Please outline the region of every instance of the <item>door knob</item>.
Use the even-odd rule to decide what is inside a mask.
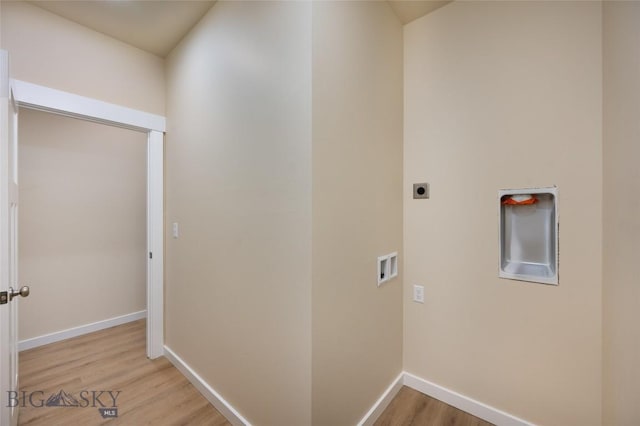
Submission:
[[[30,290],[28,286],[24,286],[19,290],[14,290],[14,289],[10,287],[9,290],[9,300],[12,300],[14,297],[19,296],[26,297],[30,294]]]

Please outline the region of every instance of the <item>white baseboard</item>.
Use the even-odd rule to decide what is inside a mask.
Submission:
[[[217,392],[206,382],[187,364],[176,354],[170,348],[164,345],[164,355],[194,386],[227,420],[235,426],[252,426],[249,422],[235,409]]]
[[[404,372],[401,372],[398,376],[385,391],[372,407],[359,422],[357,426],[372,426],[378,418],[397,394],[402,387],[403,386]]]
[[[144,310],[100,321],[60,331],[32,338],[19,341],[17,350],[22,351],[44,345],[64,340],[86,334],[141,319],[146,317],[148,311]]]
[[[499,426],[535,426],[533,424],[468,397],[446,388],[418,377],[410,373],[404,372],[404,385],[423,393],[482,419]]]

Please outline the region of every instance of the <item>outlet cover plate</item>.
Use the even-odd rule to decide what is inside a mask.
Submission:
[[[414,285],[413,288],[413,301],[416,302],[420,303],[424,303],[424,286],[418,285]]]

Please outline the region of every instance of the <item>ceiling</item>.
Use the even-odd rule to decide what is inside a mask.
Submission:
[[[165,57],[214,4],[216,0],[24,0],[55,14],[161,57]],[[451,0],[444,1],[430,0],[387,0],[403,24],[410,22],[450,2]]]
[[[446,0],[442,1],[436,0],[387,0],[396,14],[403,24],[406,24],[431,12],[454,0]]]
[[[161,57],[165,57],[206,13],[216,1],[210,0],[158,0],[154,1],[146,0],[86,0],[82,1],[60,0],[28,0],[28,2],[47,10],[55,14]]]

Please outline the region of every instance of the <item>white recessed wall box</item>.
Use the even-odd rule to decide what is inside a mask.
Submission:
[[[499,190],[499,277],[504,278],[545,284],[558,285],[558,260],[559,256],[558,235],[559,226],[558,211],[557,186],[547,188],[513,189]]]
[[[378,257],[377,265],[378,263],[377,271],[378,275],[377,282],[379,286],[385,282],[390,280],[394,278],[398,275],[398,256],[396,252],[390,254]]]

